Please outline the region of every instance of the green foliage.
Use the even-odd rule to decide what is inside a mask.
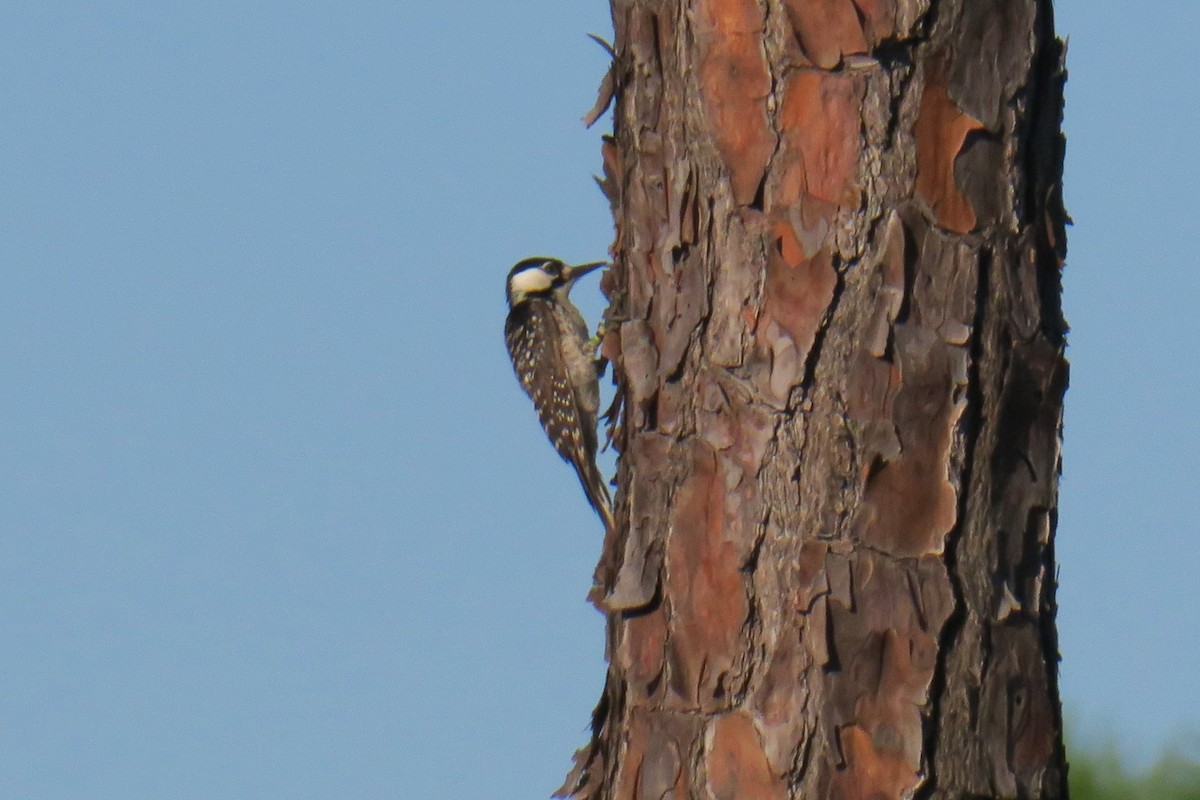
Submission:
[[[1122,765],[1116,746],[1111,744],[1098,751],[1074,748],[1068,749],[1070,794],[1071,800],[1200,800],[1200,763],[1169,749],[1149,768],[1139,771],[1131,771]]]

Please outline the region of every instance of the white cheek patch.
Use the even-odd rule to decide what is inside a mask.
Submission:
[[[542,292],[552,288],[552,278],[536,266],[522,271],[512,277],[512,287],[517,293],[528,294]]]

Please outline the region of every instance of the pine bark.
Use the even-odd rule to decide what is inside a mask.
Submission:
[[[615,114],[602,180],[616,223],[604,348],[617,380],[618,528],[605,542],[593,597],[607,615],[609,668],[592,735],[561,793],[583,800],[850,798],[1057,798],[1067,796],[1057,681],[1053,543],[1066,367],[1060,281],[1066,217],[1061,204],[1063,45],[1055,38],[1050,0],[613,0]]]

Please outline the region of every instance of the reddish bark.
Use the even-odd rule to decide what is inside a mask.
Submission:
[[[1049,0],[615,0],[615,137],[604,144],[604,180],[616,223],[604,350],[618,378],[619,530],[606,541],[592,597],[608,615],[610,667],[593,732],[562,792],[579,798],[630,799],[1064,797],[1066,792],[1057,688],[1053,548],[1062,398],[1066,380],[1059,282],[1065,215],[1060,205],[1062,46],[1054,37]]]

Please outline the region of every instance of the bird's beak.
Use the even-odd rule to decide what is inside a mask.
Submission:
[[[601,267],[610,265],[608,261],[599,261],[576,265],[568,265],[564,271],[564,276],[565,282],[569,285],[579,278]]]

